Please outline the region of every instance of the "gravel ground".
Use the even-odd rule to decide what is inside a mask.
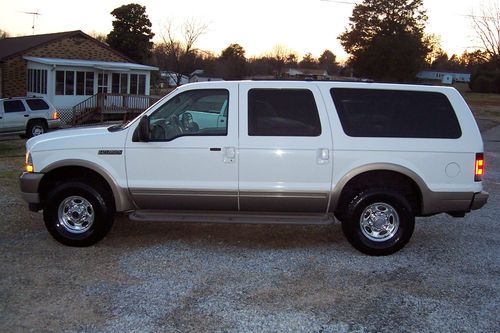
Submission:
[[[481,127],[493,135],[485,135],[488,167],[485,185],[491,196],[486,207],[458,219],[443,215],[418,219],[412,241],[401,251],[388,257],[368,257],[354,250],[343,237],[339,223],[328,226],[307,226],[196,224],[131,222],[125,217],[118,217],[109,236],[95,246],[88,248],[71,248],[60,245],[51,238],[44,228],[41,214],[29,212],[19,196],[16,176],[23,161],[22,140],[13,140],[8,149],[0,152],[0,255],[0,331],[73,332],[187,332],[191,331],[246,332],[500,332],[500,249],[498,209],[500,205],[500,140],[490,122]]]

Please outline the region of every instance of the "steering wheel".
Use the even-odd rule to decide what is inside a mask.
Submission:
[[[166,139],[171,139],[180,135],[184,132],[181,124],[177,115],[172,115],[166,122],[165,131],[165,135]]]
[[[183,131],[188,132],[197,132],[199,129],[199,127],[197,123],[193,121],[193,117],[191,113],[187,112],[186,112],[182,114],[181,119],[181,126]]]

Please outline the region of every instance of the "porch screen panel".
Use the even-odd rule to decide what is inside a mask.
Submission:
[[[119,93],[120,91],[120,74],[118,73],[113,73],[112,76],[112,93]]]
[[[74,81],[75,83],[74,76],[74,72],[72,71],[66,71],[65,88],[65,95],[74,95]]]
[[[86,72],[85,87],[85,95],[93,95],[94,93],[94,72]]]
[[[31,92],[45,94],[47,93],[47,70],[33,69],[28,69],[28,73],[27,78],[28,79],[27,86],[29,92]]]
[[[130,77],[130,94],[135,95],[139,94],[138,93],[137,89],[138,75],[136,74],[131,74]]]
[[[138,94],[141,95],[145,95],[146,93],[146,75],[139,75],[138,90]]]
[[[65,79],[65,72],[63,71],[56,71],[56,83],[55,81],[56,87],[56,95],[64,95]]]
[[[79,72],[78,70],[76,77],[76,95],[80,95],[80,96],[84,95],[85,91],[85,72]]]
[[[128,75],[126,74],[121,74],[120,77],[120,93],[123,94],[127,94],[128,82]]]

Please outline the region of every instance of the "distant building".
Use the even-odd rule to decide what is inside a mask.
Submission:
[[[463,82],[468,83],[471,79],[471,73],[463,73],[451,72],[439,71],[425,70],[421,71],[417,74],[417,78],[423,80],[433,80],[440,81],[445,84],[451,84],[454,82]]]
[[[330,78],[327,71],[323,69],[317,69],[295,68],[289,68],[289,69],[283,72],[284,75],[285,73],[285,78],[289,78],[307,80],[329,80]]]
[[[186,84],[190,82],[188,76],[176,73],[177,72],[169,71],[160,71],[160,82],[165,83],[167,86],[172,87],[176,87],[177,85],[177,80],[179,75],[180,75],[180,81],[179,85],[181,85]]]
[[[200,69],[199,69],[192,72],[189,77],[189,81],[190,83],[197,82],[217,81],[223,81],[223,78],[215,77],[213,77],[205,75],[205,71]]]
[[[45,97],[58,108],[70,108],[97,94],[144,95],[150,95],[150,73],[158,68],[135,63],[126,56],[82,32],[78,30],[66,32],[0,39],[0,97],[4,97],[40,95]]]

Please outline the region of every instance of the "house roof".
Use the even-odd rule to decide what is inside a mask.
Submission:
[[[135,63],[121,62],[96,61],[90,60],[71,59],[51,58],[44,58],[24,56],[25,60],[41,64],[49,65],[62,66],[87,67],[104,70],[134,70],[155,71],[159,69],[158,67],[149,66]]]
[[[0,61],[26,52],[30,50],[61,39],[78,35],[91,39],[102,46],[110,50],[124,59],[132,61],[131,59],[110,47],[108,45],[97,40],[79,30],[71,31],[55,33],[6,38],[0,40]]]

